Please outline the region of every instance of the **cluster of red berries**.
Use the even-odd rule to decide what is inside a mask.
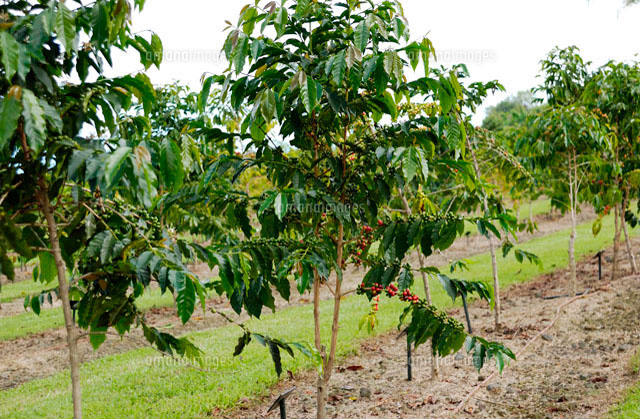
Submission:
[[[409,289],[405,289],[400,297],[400,301],[410,302],[414,304],[418,304],[420,300],[418,296],[414,294],[413,295]]]
[[[383,287],[378,283],[374,283],[371,288],[371,292],[374,297],[377,296],[378,296],[382,293],[383,289]],[[362,287],[364,287],[364,283],[363,282]]]
[[[604,215],[608,215],[609,214],[611,210],[611,206],[609,205],[607,205],[604,209]]]
[[[380,296],[376,296],[374,299],[375,302],[373,306],[373,311],[376,312],[379,310],[379,306]]]
[[[393,284],[390,284],[386,289],[386,293],[388,297],[394,297],[396,296],[398,292],[398,288]]]
[[[363,253],[374,241],[373,228],[367,225],[362,227],[360,238],[359,236],[356,249],[353,251],[353,255],[356,265],[359,266],[363,261],[359,258]]]

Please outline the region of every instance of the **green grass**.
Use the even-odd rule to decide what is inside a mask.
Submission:
[[[624,401],[613,408],[610,412],[610,417],[621,419],[640,419],[640,382],[636,385],[631,387],[626,393]],[[640,372],[640,346],[629,361],[628,368],[629,372],[637,377]]]
[[[618,419],[640,419],[640,384],[632,388],[627,392],[625,400],[620,404],[614,408],[610,412],[610,417]]]
[[[3,285],[0,291],[0,303],[4,303],[22,299],[28,295],[40,293],[45,287],[42,283],[38,283],[30,279],[22,281]]]
[[[18,315],[0,318],[0,341],[15,339],[32,334],[63,327],[64,321],[62,310],[59,306],[55,308],[43,308],[39,316],[30,310]],[[174,305],[172,293],[161,294],[159,289],[152,289],[139,299],[137,304],[139,309],[146,310],[156,307],[166,307]],[[35,294],[42,291],[42,284],[35,283],[31,281],[26,281],[34,284],[38,287],[31,293]]]
[[[119,418],[126,412],[128,418],[160,417],[165,418],[203,417],[215,407],[229,408],[240,398],[264,394],[277,380],[271,361],[265,349],[253,342],[239,358],[231,357],[237,338],[242,334],[238,327],[230,326],[188,335],[208,356],[206,363],[215,372],[207,373],[179,366],[156,366],[151,362],[157,354],[152,349],[141,349],[103,358],[83,365],[81,374],[84,391],[84,409],[86,417]],[[32,381],[17,388],[0,393],[0,418],[45,417],[60,417],[60,412],[71,412],[70,380],[66,371],[44,379]],[[544,268],[518,264],[512,256],[499,262],[503,286],[532,279],[542,272],[549,272],[567,265],[568,229],[525,243],[521,248],[535,252],[546,262]],[[257,320],[252,320],[247,324],[253,331],[268,334],[286,341],[313,342],[312,307],[308,305],[289,308]],[[358,330],[359,319],[368,311],[369,305],[363,297],[353,296],[343,300],[338,356],[342,358],[356,352],[361,341],[370,335]],[[593,253],[610,244],[613,222],[610,216],[605,221],[600,237],[592,238],[590,222],[580,226],[576,252],[578,256]],[[398,300],[385,300],[380,303],[380,323],[375,333],[380,334],[393,330],[403,306]],[[484,254],[470,259],[470,271],[463,276],[475,280],[491,280],[490,255]],[[309,360],[299,354],[293,359],[283,354],[284,369],[294,371],[314,367]],[[329,335],[332,301],[324,301],[321,306],[323,323],[322,334],[326,340]],[[434,302],[442,308],[452,304],[440,286],[433,283]]]

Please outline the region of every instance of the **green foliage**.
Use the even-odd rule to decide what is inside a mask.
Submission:
[[[465,343],[465,348],[468,353],[473,353],[473,358],[474,366],[479,370],[489,361],[494,358],[498,370],[501,374],[503,370],[508,357],[514,361],[516,358],[515,354],[509,349],[499,343],[489,342],[479,337],[468,337]]]
[[[439,273],[437,277],[445,290],[454,303],[459,295],[465,298],[470,294],[476,294],[479,298],[488,302],[489,302],[493,308],[493,292],[490,286],[483,282],[476,282],[453,279]]]
[[[133,325],[142,325],[148,340],[162,351],[191,356],[197,351],[185,339],[175,339],[148,328],[135,303],[152,280],[158,282],[163,290],[175,292],[181,319],[186,322],[193,312],[197,295],[204,299],[203,287],[185,265],[195,256],[192,245],[177,239],[174,232],[161,226],[156,205],[163,187],[177,189],[184,183],[183,149],[169,138],[163,143],[149,136],[152,126],[147,116],[153,109],[156,93],[148,77],[142,74],[105,78],[105,64],[112,65],[113,50],[137,49],[143,66],[160,65],[163,45],[157,35],[144,36],[132,34],[130,18],[134,8],[142,9],[144,1],[99,1],[71,6],[63,2],[5,2],[0,8],[1,81],[0,86],[0,199],[2,206],[0,217],[0,258],[3,274],[13,280],[14,274],[7,252],[13,251],[35,262],[34,279],[44,284],[69,282],[71,297],[78,300],[78,325],[89,331],[91,344],[96,348],[104,341],[106,329],[113,328],[122,336]],[[25,299],[25,306],[40,314],[43,302],[50,302],[64,287],[57,287]],[[150,150],[163,152],[160,167],[154,167]],[[63,265],[72,278],[58,277],[57,265]],[[144,115],[132,115],[139,106]],[[141,202],[148,211],[133,206]]]

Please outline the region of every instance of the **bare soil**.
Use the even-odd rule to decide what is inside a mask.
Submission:
[[[428,345],[419,347],[413,358],[414,381],[407,382],[406,341],[393,333],[363,342],[358,355],[342,361],[334,373],[330,385],[328,413],[333,418],[441,418],[450,417],[499,418],[561,418],[604,417],[614,402],[621,398],[626,388],[640,379],[628,369],[629,359],[640,345],[640,277],[630,277],[630,269],[625,260],[621,265],[620,280],[609,283],[609,264],[605,263],[604,280],[599,282],[597,262],[592,258],[586,258],[578,267],[578,277],[582,288],[591,290],[589,294],[567,306],[556,324],[525,353],[474,395],[462,413],[452,415],[458,404],[496,368],[491,364],[478,373],[468,355],[459,354],[439,360],[441,379],[432,381],[430,376],[431,362]],[[568,288],[568,270],[561,270],[527,283],[511,287],[504,295],[501,331],[494,332],[493,316],[485,302],[472,303],[470,310],[475,334],[505,344],[515,352],[521,349],[555,318],[557,309],[567,298],[546,300],[541,297],[563,294]],[[212,411],[214,417],[241,418],[277,417],[277,413],[266,415],[266,409],[281,391],[297,386],[287,403],[288,418],[313,418],[315,410],[315,373],[310,371],[286,378],[273,388],[268,396],[254,400],[244,400],[231,412]],[[463,321],[465,313],[457,307],[448,313]],[[607,259],[613,254],[610,248],[603,259]],[[634,249],[640,244],[640,240],[635,240]]]

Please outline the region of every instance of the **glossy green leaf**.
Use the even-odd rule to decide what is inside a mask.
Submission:
[[[18,86],[14,86],[0,104],[0,153],[4,150],[17,127],[19,118],[22,110],[19,98],[22,89]]]
[[[306,110],[310,115],[316,107],[317,101],[317,96],[316,83],[313,78],[309,77],[302,71],[300,79],[300,88],[301,98],[303,103]]]
[[[0,31],[0,51],[2,55],[2,63],[4,67],[4,74],[7,81],[11,82],[11,80],[18,70],[20,50],[20,45],[8,31]]]
[[[73,12],[67,8],[64,2],[59,1],[57,4],[57,10],[55,24],[55,30],[58,38],[64,47],[68,56],[73,51],[76,34],[75,17]]]
[[[182,185],[184,180],[184,171],[182,159],[181,150],[177,143],[166,136],[162,143],[160,157],[160,168],[166,185],[175,190],[179,189]]]
[[[332,72],[332,77],[335,84],[339,86],[341,85],[345,75],[347,67],[346,56],[346,50],[341,50],[334,58],[333,65],[331,70]]]
[[[37,98],[31,90],[23,89],[22,96],[24,124],[24,130],[27,138],[27,142],[31,150],[38,155],[45,142],[46,136],[45,128],[46,129],[45,113]]]
[[[276,215],[281,222],[284,218],[288,209],[288,203],[287,196],[283,193],[281,193],[276,196],[274,203],[274,208]]]
[[[354,39],[356,47],[362,52],[364,53],[366,48],[369,41],[370,29],[367,23],[366,19],[365,19],[356,27],[354,35]]]

